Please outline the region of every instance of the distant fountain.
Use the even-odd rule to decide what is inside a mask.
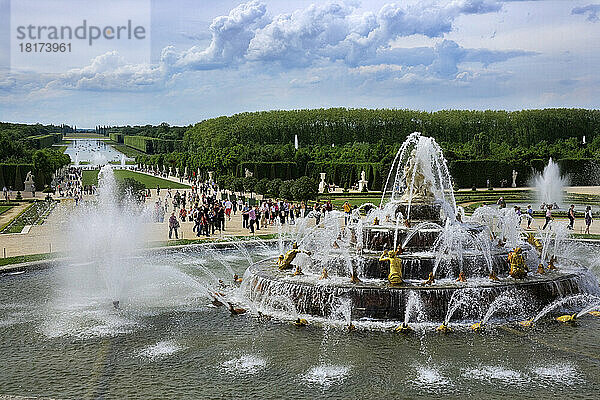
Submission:
[[[540,203],[551,204],[557,203],[560,207],[563,203],[564,191],[564,187],[568,185],[568,179],[562,176],[558,165],[551,158],[541,174],[536,175],[533,182],[537,192],[538,199]]]
[[[126,164],[126,159],[125,154],[122,154],[121,159],[121,160],[120,164],[122,168],[125,168]]]

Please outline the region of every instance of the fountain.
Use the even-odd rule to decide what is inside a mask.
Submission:
[[[538,199],[541,204],[555,204],[562,205],[564,187],[568,185],[568,180],[564,177],[561,176],[559,166],[550,158],[548,163],[541,174],[536,175],[534,178],[533,183],[537,190]]]
[[[468,219],[455,201],[451,178],[441,148],[433,139],[416,132],[409,136],[399,149],[390,169],[379,206],[368,211],[364,220],[357,212],[346,227],[341,227],[339,215],[334,211],[325,216],[318,227],[302,227],[293,238],[296,243],[292,252],[299,255],[280,269],[275,259],[268,259],[251,265],[245,273],[242,289],[249,302],[266,313],[271,300],[285,298],[299,315],[328,318],[335,308],[334,302],[343,299],[349,304],[351,321],[372,320],[404,322],[398,329],[403,332],[417,306],[420,319],[431,322],[442,322],[446,327],[455,313],[463,320],[483,320],[484,325],[496,314],[521,314],[523,304],[540,309],[565,296],[582,294],[597,290],[598,285],[590,285],[589,280],[595,280],[587,269],[571,259],[560,257],[559,247],[563,237],[556,231],[552,237],[530,240],[519,227],[517,215],[510,210],[481,207]],[[544,173],[544,182],[548,190],[556,174]],[[547,271],[535,272],[545,261],[551,264]],[[547,169],[554,171],[552,162]]]

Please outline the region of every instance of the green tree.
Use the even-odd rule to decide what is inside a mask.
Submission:
[[[293,190],[294,181],[290,180],[285,180],[287,181],[282,181],[279,188],[279,197],[280,197],[287,200],[294,200],[293,193],[292,188]]]
[[[269,182],[267,186],[267,195],[272,198],[276,198],[280,197],[280,187],[282,183],[281,179],[277,178],[270,181]]]
[[[312,200],[316,198],[318,193],[318,184],[314,179],[307,176],[303,176],[296,180],[292,188],[293,199],[297,201],[305,201]]]
[[[117,195],[120,200],[129,199],[136,201],[142,201],[146,190],[145,185],[138,181],[132,178],[127,177],[118,183]]]

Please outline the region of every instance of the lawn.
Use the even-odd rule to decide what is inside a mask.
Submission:
[[[47,215],[53,210],[57,203],[54,201],[43,201],[39,200],[31,202],[29,206],[18,215],[2,227],[1,233],[20,233],[26,225],[42,224]]]
[[[12,208],[14,206],[10,205],[0,205],[0,215],[1,215]]]
[[[121,180],[125,178],[132,178],[143,184],[147,188],[155,189],[158,185],[162,188],[182,189],[191,187],[190,186],[176,182],[169,181],[161,178],[126,170],[115,170],[114,172],[116,180]],[[93,185],[97,185],[98,181],[97,177],[99,171],[95,170],[91,171],[83,171],[82,179],[82,183],[84,186]]]
[[[137,156],[141,155],[145,155],[146,154],[136,149],[134,149],[123,144],[118,144],[113,141],[109,141],[111,142],[107,142],[107,144],[111,145],[114,149],[124,154],[128,157],[130,158],[134,158]]]

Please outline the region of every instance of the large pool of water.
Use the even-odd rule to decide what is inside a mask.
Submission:
[[[120,162],[124,154],[116,150],[110,145],[106,144],[104,140],[92,139],[74,139],[69,142],[65,154],[69,155],[73,163],[77,161],[90,163],[100,165],[110,162]]]
[[[61,399],[101,398],[106,399],[157,399],[252,398],[278,399],[428,398],[464,397],[485,398],[596,398],[600,392],[600,319],[589,315],[571,327],[546,320],[530,331],[521,331],[508,324],[475,334],[466,328],[447,335],[434,334],[431,326],[425,326],[408,336],[381,330],[360,330],[349,332],[334,324],[314,324],[300,329],[284,321],[261,321],[248,315],[231,316],[225,307],[214,307],[204,288],[220,278],[230,280],[231,270],[242,274],[251,259],[257,260],[276,255],[266,248],[245,254],[229,251],[183,251],[136,260],[118,276],[105,277],[94,265],[70,265],[13,275],[0,275],[0,394],[43,396]],[[112,308],[114,285],[107,290],[106,279],[117,279],[122,310]]]

